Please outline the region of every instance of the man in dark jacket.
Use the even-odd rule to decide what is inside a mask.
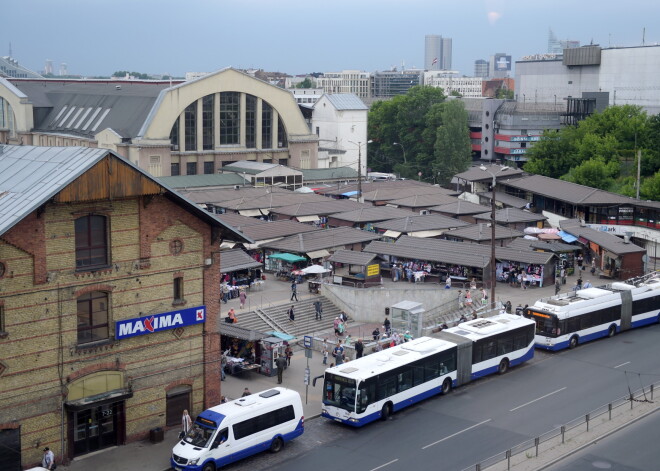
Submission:
[[[360,358],[363,356],[364,344],[362,343],[362,339],[358,339],[354,347],[356,352],[356,359]]]
[[[280,355],[275,361],[277,369],[278,383],[278,384],[282,384],[283,372],[287,365],[287,361],[285,357],[286,356]]]

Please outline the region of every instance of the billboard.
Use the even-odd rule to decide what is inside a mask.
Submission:
[[[162,331],[205,322],[205,306],[197,306],[176,311],[144,316],[138,318],[116,321],[115,339],[120,339]]]
[[[495,71],[510,71],[512,62],[510,55],[495,55]]]

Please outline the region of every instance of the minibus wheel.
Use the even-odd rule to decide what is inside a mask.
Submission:
[[[202,471],[214,471],[216,470],[215,466],[213,462],[207,462],[202,469]]]
[[[283,447],[283,442],[281,438],[277,436],[272,442],[270,448],[270,452],[274,453],[278,453]]]

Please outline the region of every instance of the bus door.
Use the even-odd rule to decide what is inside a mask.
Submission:
[[[621,308],[621,315],[620,330],[623,331],[629,330],[631,328],[632,320],[632,293],[629,291],[621,291],[620,294],[622,299]]]
[[[457,374],[456,387],[470,382],[472,375],[472,356],[473,342],[469,339],[453,333],[443,331],[432,335],[433,337],[437,337],[453,343],[457,345]]]

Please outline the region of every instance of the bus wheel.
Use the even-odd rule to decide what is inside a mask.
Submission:
[[[504,358],[506,359],[502,359],[499,365],[498,370],[498,374],[505,374],[508,370],[509,366],[509,362],[508,359]]]
[[[215,466],[213,462],[207,462],[202,469],[202,471],[215,471]]]
[[[272,442],[270,448],[270,452],[274,453],[278,453],[283,447],[283,442],[281,438],[277,436]]]
[[[613,337],[616,333],[616,326],[612,325],[611,325],[608,330],[608,337]]]
[[[575,348],[578,344],[578,338],[577,336],[573,336],[569,341],[569,349],[571,349]]]
[[[390,416],[392,412],[392,407],[390,403],[386,403],[383,407],[381,411],[381,420],[387,420]]]
[[[450,378],[446,378],[443,383],[442,386],[442,394],[446,394],[450,392],[451,391],[452,383],[452,382]]]

